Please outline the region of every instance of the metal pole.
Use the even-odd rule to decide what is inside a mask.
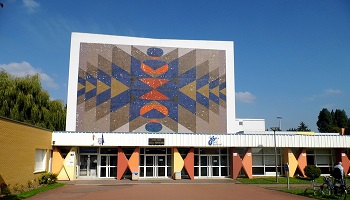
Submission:
[[[289,191],[290,187],[289,176],[289,169],[287,172],[287,188]]]
[[[279,121],[279,131],[283,131],[281,130],[282,126],[281,128],[281,123],[282,117],[280,116],[277,117]]]
[[[277,164],[278,166],[277,159],[277,153],[276,142],[276,138],[275,129],[274,132],[274,146],[275,160],[275,164],[276,178],[276,183],[278,183],[278,171]]]

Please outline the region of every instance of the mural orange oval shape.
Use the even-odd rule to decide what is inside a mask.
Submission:
[[[169,67],[168,64],[166,64],[162,66],[155,70],[148,66],[147,64],[141,63],[141,69],[146,73],[152,75],[162,74],[168,71]]]
[[[142,115],[148,112],[153,109],[156,109],[157,110],[166,116],[168,116],[168,111],[167,107],[163,106],[164,105],[154,104],[149,104],[151,105],[146,105],[141,108],[140,110],[140,114]]]

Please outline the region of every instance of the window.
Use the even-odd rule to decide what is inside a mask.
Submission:
[[[197,177],[224,177],[229,176],[229,162],[228,149],[226,148],[195,148],[194,151],[195,152],[194,159],[194,176]],[[237,148],[236,151],[238,151]],[[243,149],[238,149],[241,150]]]
[[[334,159],[333,161],[334,156],[334,152],[330,149],[308,149],[306,150],[307,154],[307,165],[315,165],[321,168],[321,174],[330,174],[334,165]]]
[[[35,163],[34,172],[41,172],[46,170],[46,150],[44,149],[36,149],[35,154]]]
[[[267,176],[272,175],[276,173],[276,166],[275,153],[274,148],[252,148],[252,155],[253,167],[252,165],[253,174],[254,176],[269,175]],[[280,148],[276,148],[277,160],[277,170],[281,175],[282,169],[283,152]]]

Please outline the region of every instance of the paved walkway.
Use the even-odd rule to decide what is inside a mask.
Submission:
[[[205,179],[189,181],[191,180],[156,180],[143,180],[137,181],[123,180],[119,181],[113,180],[79,180],[67,182],[65,186],[39,194],[29,199],[32,200],[54,200],[58,199],[77,200],[91,200],[96,199],[107,200],[111,199],[144,200],[201,200],[222,200],[243,199],[266,200],[279,200],[283,199],[294,200],[306,200],[310,198],[289,194],[253,185],[242,184],[231,179]]]

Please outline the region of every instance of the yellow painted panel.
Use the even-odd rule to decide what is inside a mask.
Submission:
[[[285,154],[284,159],[285,157],[285,163],[288,163],[289,165],[289,177],[293,177],[297,168],[298,164],[298,162],[293,153],[291,149],[290,148],[286,148],[284,152]]]
[[[52,173],[59,174],[63,167],[63,163],[64,159],[63,160],[62,156],[57,147],[54,147],[53,151],[52,160]]]
[[[315,135],[315,133],[313,132],[297,132],[297,134],[306,135]]]
[[[77,155],[77,149],[76,147],[72,147],[64,160],[63,167],[63,168],[59,174],[58,176],[58,180],[75,180],[76,178],[76,173]]]
[[[184,161],[181,156],[177,149],[177,148],[174,147],[173,150],[173,171],[174,169],[173,173],[177,172],[181,172],[182,170],[184,165]]]

